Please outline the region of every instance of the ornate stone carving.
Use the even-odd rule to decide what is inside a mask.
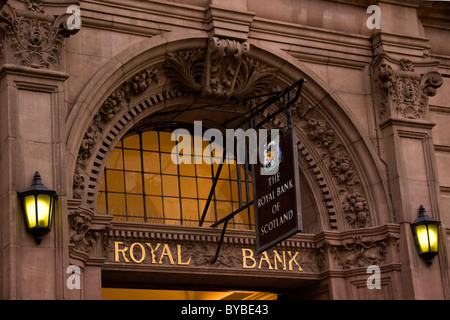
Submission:
[[[410,60],[405,59],[401,59],[399,63],[400,70],[395,70],[382,58],[376,69],[376,76],[374,81],[378,89],[376,96],[378,103],[379,116],[381,120],[393,116],[411,119],[424,119],[428,106],[428,97],[436,95],[436,89],[442,85],[443,81],[441,75],[437,72],[430,72],[422,75],[415,71],[413,64]]]
[[[164,70],[168,80],[170,80],[174,91],[180,94],[192,94],[201,92],[202,88],[202,80],[204,65],[205,55],[205,50],[199,49],[198,50],[182,51],[175,53],[169,53],[167,59]]]
[[[115,114],[121,110],[127,108],[131,98],[136,97],[143,93],[151,84],[157,85],[159,78],[159,70],[156,68],[141,71],[134,75],[132,78],[125,82],[111,94],[101,106],[95,118],[94,123],[100,130],[103,125],[107,123],[114,118]]]
[[[80,148],[79,157],[83,160],[89,158],[91,155],[91,151],[94,145],[96,144],[97,140],[97,133],[98,129],[95,125],[91,125],[88,130],[85,134],[82,141]]]
[[[274,70],[247,56],[250,50],[250,46],[247,42],[242,43],[235,40],[223,39],[212,37],[209,41],[207,50],[199,50],[183,51],[169,54],[165,67],[165,72],[168,78],[171,82],[176,92],[184,94],[198,94],[202,96],[231,97],[245,97],[265,91],[274,77]]]
[[[308,132],[308,138],[312,140],[317,148],[326,148],[330,146],[334,141],[334,135],[335,135],[334,131],[330,129],[326,121],[324,120],[319,120],[314,118],[310,118],[307,122]]]
[[[73,181],[73,199],[81,199],[82,197],[83,192],[85,188],[85,179],[83,175],[85,171],[85,165],[81,155],[77,159],[74,176]]]
[[[110,228],[110,222],[113,216],[101,216],[95,215],[92,211],[80,207],[78,201],[73,201],[69,205],[69,212],[70,248],[71,256],[85,261],[105,258],[108,244],[106,236]]]
[[[34,12],[43,13],[44,11],[43,4],[43,0],[25,0],[26,5],[27,3],[28,9],[29,10]]]
[[[297,118],[298,127],[300,127],[309,139],[313,142],[315,147],[323,151],[324,162],[329,163],[328,166],[329,171],[335,180],[343,207],[344,219],[352,228],[362,228],[370,225],[368,204],[363,195],[364,191],[356,170],[352,160],[348,153],[342,149],[342,144],[335,132],[330,126],[328,122],[322,118],[320,114],[312,108],[302,105],[294,105],[294,114]]]
[[[333,256],[335,261],[335,264],[343,269],[350,269],[362,267],[366,267],[370,265],[380,265],[385,263],[388,251],[386,241],[372,241],[374,240],[363,241],[361,237],[355,237],[352,242],[346,243],[342,246],[334,246],[332,249]]]
[[[348,193],[345,197],[345,201],[342,203],[346,221],[353,228],[362,228],[368,226],[368,220],[369,212],[367,202],[361,195],[360,193],[357,192],[353,193]]]
[[[66,21],[70,15],[66,13],[56,18],[51,15],[46,15],[41,1],[34,1],[26,0],[27,10],[17,9],[6,3],[0,14],[0,21],[5,22],[3,28],[3,48],[11,47],[11,54],[8,49],[3,53],[4,63],[18,64],[29,67],[41,69],[59,69],[61,65],[62,48],[64,42],[64,38],[77,33],[78,29],[69,30],[66,25]]]

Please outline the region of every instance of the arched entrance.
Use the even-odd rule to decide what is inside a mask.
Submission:
[[[177,35],[169,35],[167,39],[151,39],[128,50],[109,65],[89,84],[72,111],[68,123],[71,128],[68,143],[73,152],[73,199],[68,201],[71,251],[71,259],[85,269],[86,277],[97,281],[97,297],[102,283],[118,286],[188,288],[237,288],[275,292],[290,292],[314,285],[315,289],[303,293],[305,297],[332,297],[332,291],[347,277],[360,282],[368,264],[389,264],[389,268],[395,271],[395,254],[390,249],[399,232],[395,226],[378,226],[390,221],[389,208],[382,175],[372,149],[359,132],[344,106],[310,70],[285,54],[265,51],[255,43],[241,43],[233,40],[210,38],[204,33],[187,39]],[[215,250],[219,230],[205,227],[113,221],[111,215],[98,212],[99,189],[107,161],[123,137],[139,127],[174,122],[190,123],[200,119],[207,127],[225,129],[253,102],[240,103],[233,99],[253,96],[291,84],[301,77],[308,80],[300,103],[295,106],[294,119],[298,134],[299,167],[301,172],[304,232],[285,241],[272,250],[259,254],[254,251],[254,232],[247,230],[231,230],[226,235],[221,255],[215,265],[208,263]],[[286,125],[286,119],[280,114],[268,127]],[[266,112],[274,112],[278,106],[275,102]],[[339,275],[334,279],[330,271],[337,271]]]

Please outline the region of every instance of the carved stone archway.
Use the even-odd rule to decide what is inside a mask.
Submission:
[[[68,145],[74,155],[72,199],[69,204],[70,245],[72,258],[100,266],[111,257],[112,239],[133,239],[149,237],[152,232],[140,230],[134,236],[127,231],[119,231],[123,226],[111,224],[111,216],[102,216],[95,213],[97,191],[103,170],[110,153],[116,144],[135,124],[159,111],[195,103],[202,103],[250,96],[292,84],[299,78],[306,78],[308,82],[304,89],[301,101],[294,106],[294,121],[298,131],[299,165],[312,189],[320,212],[320,230],[356,230],[375,227],[389,221],[389,202],[383,186],[383,176],[370,144],[366,143],[342,102],[332,94],[330,89],[306,67],[300,68],[299,62],[284,54],[264,50],[255,44],[226,39],[210,38],[203,34],[187,39],[177,35],[172,39],[152,39],[123,54],[99,73],[109,77],[101,89],[97,85],[87,86],[71,113],[68,123],[71,128]],[[367,252],[378,249],[380,242],[384,247],[392,245],[390,239],[386,244],[385,239],[397,238],[391,231],[378,228],[376,232],[378,240],[359,238],[343,247],[342,241],[314,239],[305,242],[295,241],[287,247],[305,246],[310,249],[305,254],[313,256],[311,270],[315,274],[314,279],[319,279],[317,273],[332,267],[329,256],[340,250],[347,256],[349,252]],[[338,264],[342,270],[368,263],[361,254],[353,263]],[[278,116],[271,125],[282,125],[287,120],[282,116]],[[183,239],[189,238],[181,231],[173,237]],[[381,262],[394,261],[384,254]],[[150,237],[158,239],[166,233],[162,232]],[[278,107],[275,103],[267,112],[272,112]],[[241,241],[237,234],[230,242]],[[244,109],[249,106],[242,104],[238,106]]]

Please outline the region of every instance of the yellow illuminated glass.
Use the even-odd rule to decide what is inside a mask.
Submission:
[[[416,232],[420,250],[422,251],[420,252],[427,252],[429,251],[428,236],[427,229],[425,225],[418,225],[416,228]]]
[[[429,225],[428,228],[429,239],[430,245],[430,250],[433,251],[437,251],[438,249],[438,234],[437,225]]]
[[[179,159],[190,159],[192,163],[174,163],[173,158],[177,156],[175,147],[179,142],[171,140],[171,132],[148,130],[129,135],[121,140],[111,154],[100,183],[99,196],[97,200],[97,209],[99,213],[113,214],[115,220],[188,225],[197,226],[210,192],[214,176],[218,170],[219,164],[212,161],[221,158],[212,158],[209,151],[204,154],[211,156],[205,162],[205,158],[191,155],[194,147],[194,139],[192,139],[191,150],[184,150]],[[222,168],[221,173],[206,216],[205,223],[212,223],[236,210],[239,206],[237,173],[236,164],[226,162]],[[250,216],[252,207],[242,211],[227,227],[237,229],[248,229],[254,227],[254,217]],[[243,204],[247,202],[244,166],[240,170],[242,198]],[[213,151],[213,156],[220,155],[214,144],[203,140],[203,147]],[[251,174],[249,178],[250,200],[252,195]],[[227,155],[227,160],[233,158]]]
[[[432,251],[437,251],[438,249],[438,238],[437,233],[438,235],[437,226],[435,225],[417,225],[416,228],[417,239],[418,239],[420,249],[422,253]]]
[[[37,200],[36,202],[35,198],[34,194],[29,196],[25,197],[25,202],[26,212],[28,223],[29,228],[33,228],[37,226],[42,227],[48,227],[50,220],[51,197],[48,195],[38,195]],[[36,203],[37,201],[37,214],[36,211]],[[36,216],[37,218],[38,221],[36,221]]]

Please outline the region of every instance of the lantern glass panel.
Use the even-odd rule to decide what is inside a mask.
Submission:
[[[417,239],[419,244],[419,247],[422,253],[427,252],[429,251],[428,234],[426,225],[417,225],[416,228]]]
[[[27,217],[28,228],[32,228],[36,227],[36,200],[35,195],[29,195],[24,198],[25,208],[25,213]]]
[[[52,208],[52,197],[47,194],[41,194],[36,196],[34,195],[30,195],[25,197],[25,206],[28,223],[28,228],[43,227],[48,227],[51,221],[50,212]],[[37,208],[35,207],[37,203]]]
[[[437,225],[433,224],[429,224],[431,225],[428,225],[428,230],[430,249],[432,251],[438,251],[438,230]]]

